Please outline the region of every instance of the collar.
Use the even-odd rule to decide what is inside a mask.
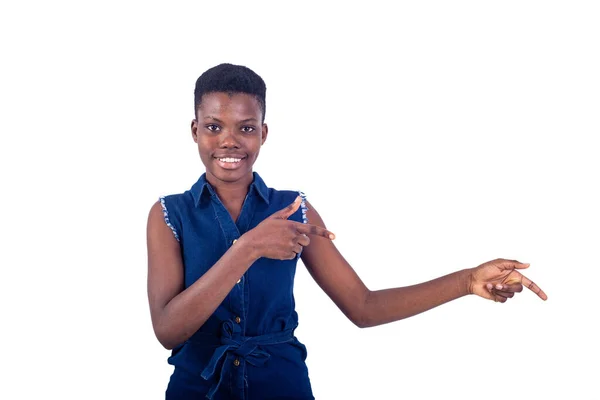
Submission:
[[[206,179],[206,173],[204,173],[192,187],[190,191],[193,197],[196,208],[204,198],[208,197],[216,196],[216,193],[214,189]],[[257,172],[253,172],[253,181],[250,186],[248,191],[248,195],[253,191],[259,195],[268,206],[269,202],[269,195],[267,186]]]

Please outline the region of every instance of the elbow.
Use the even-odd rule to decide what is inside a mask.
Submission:
[[[355,319],[351,321],[355,324],[353,325],[357,326],[359,328],[367,328],[371,326],[365,321],[361,319]]]
[[[166,338],[157,336],[157,338],[160,344],[167,350],[172,350],[181,344],[179,341],[176,341],[169,338]]]
[[[366,328],[372,327],[376,325],[364,312],[362,315],[356,316],[350,319],[354,325],[361,329]]]
[[[196,329],[192,330],[189,329],[185,330],[177,330],[170,326],[160,326],[160,325],[155,328],[155,335],[159,342],[164,348],[168,350],[172,350],[183,344],[192,336]]]
[[[167,350],[172,350],[180,344],[179,341],[174,338],[172,334],[165,329],[163,329],[160,327],[156,327],[154,331],[155,331],[155,335],[160,344]]]
[[[155,331],[155,335],[160,344],[167,350],[172,350],[175,346],[176,348],[176,344],[165,335],[160,333],[157,331]]]
[[[366,328],[374,326],[371,316],[368,310],[369,298],[371,292],[367,291],[364,296],[363,300],[354,308],[355,311],[347,314],[348,317],[353,324],[359,328]]]
[[[176,346],[173,341],[161,340],[160,338],[158,339],[161,345],[167,350],[173,350]]]

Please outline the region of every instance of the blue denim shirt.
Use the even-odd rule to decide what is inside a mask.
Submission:
[[[166,399],[233,399],[256,400],[279,399],[313,399],[306,363],[306,349],[293,334],[298,322],[293,293],[293,287],[297,259],[282,261],[260,257],[247,271],[211,316],[191,338],[173,350],[168,362],[175,367],[166,392]],[[165,221],[172,230],[181,247],[184,270],[185,288],[189,287],[220,259],[236,239],[275,212],[291,204],[301,192],[275,190],[267,187],[256,171],[238,219],[234,221],[203,174],[190,190],[183,193],[161,197]],[[306,207],[303,199],[301,208],[288,219],[306,223]]]

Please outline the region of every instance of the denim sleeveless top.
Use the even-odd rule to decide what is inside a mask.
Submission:
[[[293,334],[298,322],[293,293],[293,286],[297,259],[283,261],[260,257],[247,271],[203,326],[185,342],[172,350],[168,362],[175,367],[166,392],[166,399],[239,399],[248,400],[287,399],[313,399],[306,363],[306,349]],[[299,194],[303,197],[302,206],[288,219],[306,223],[306,209],[303,193],[293,191],[279,191],[268,187],[255,171],[254,176],[237,221],[234,221],[203,174],[190,190],[183,193],[160,197],[165,220],[179,242],[184,266],[185,289],[190,286],[215,264],[237,239],[272,214],[291,204]]]

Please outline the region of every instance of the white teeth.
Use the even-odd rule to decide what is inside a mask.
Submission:
[[[239,158],[219,158],[219,161],[223,162],[232,163],[236,163],[242,160]]]

